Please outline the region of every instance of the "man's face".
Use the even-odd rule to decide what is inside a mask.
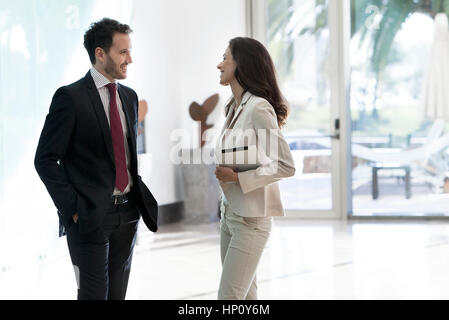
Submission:
[[[105,53],[105,61],[104,70],[111,78],[120,80],[127,78],[127,65],[132,63],[131,52],[131,43],[130,38],[128,34],[118,33],[113,34],[113,39],[111,47],[108,53]]]

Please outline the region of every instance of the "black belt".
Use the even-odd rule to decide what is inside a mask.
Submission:
[[[128,202],[129,200],[128,194],[124,194],[120,195],[116,195],[112,196],[112,201],[113,205],[118,205],[123,204]]]

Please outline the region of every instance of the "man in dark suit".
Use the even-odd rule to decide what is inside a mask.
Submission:
[[[116,83],[116,79],[126,79],[127,67],[132,61],[131,57],[130,26],[105,18],[92,24],[84,36],[84,45],[89,55],[92,65],[85,77],[72,84],[59,88],[54,95],[41,135],[35,157],[35,166],[57,209],[61,225],[67,237],[68,246],[78,285],[78,299],[125,299],[138,223],[141,215],[147,227],[153,232],[157,232],[157,202],[138,175],[137,168],[136,139],[138,116],[138,98],[134,90]]]

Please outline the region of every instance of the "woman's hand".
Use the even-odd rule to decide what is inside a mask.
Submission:
[[[238,175],[233,169],[226,167],[216,167],[215,176],[216,174],[217,179],[223,182],[238,182]]]

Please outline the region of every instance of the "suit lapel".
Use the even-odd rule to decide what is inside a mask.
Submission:
[[[222,133],[228,128],[230,123],[233,118],[233,114],[232,110],[230,110],[227,115],[224,123],[223,128],[221,133]],[[234,108],[234,105],[232,105],[231,108]],[[235,102],[234,103],[235,105]]]
[[[249,99],[249,97],[252,95],[248,92],[246,92],[243,97],[241,105],[237,108],[236,112],[234,113],[230,110],[225,120],[221,134],[227,129],[232,129],[233,125],[234,127],[235,122],[240,115],[243,109],[243,107]],[[230,108],[235,108],[235,100],[233,104]]]
[[[113,163],[115,163],[113,151],[112,140],[110,129],[107,118],[105,112],[104,107],[99,94],[92,77],[89,70],[85,78],[86,80],[86,85],[88,90],[88,94],[94,108],[94,110],[101,128],[108,153]]]
[[[236,121],[241,113],[243,109],[243,108],[242,104],[241,104],[236,111],[235,114],[228,127],[228,129],[232,129]]]
[[[230,124],[228,126],[227,124],[225,128],[230,129],[232,129],[233,128],[235,123],[241,114],[243,108],[246,104],[252,95],[247,90],[244,95],[242,99],[242,101],[240,105],[237,109],[233,118],[228,120],[227,118],[226,122]]]
[[[133,154],[135,153],[136,147],[136,140],[135,123],[137,115],[135,115],[135,113],[132,107],[132,104],[128,103],[128,101],[127,96],[122,87],[119,83],[118,85],[118,91],[120,99],[125,116],[127,122],[130,139],[131,142],[130,151],[131,152],[133,157],[137,155]]]

